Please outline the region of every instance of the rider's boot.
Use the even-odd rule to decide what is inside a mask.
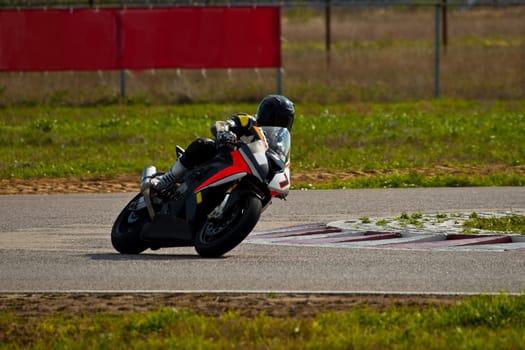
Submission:
[[[178,159],[168,172],[156,178],[157,181],[152,181],[153,186],[156,190],[161,191],[168,187],[171,184],[181,180],[188,169],[181,163],[180,159]]]

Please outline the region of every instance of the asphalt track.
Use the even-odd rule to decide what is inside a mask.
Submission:
[[[109,233],[113,220],[133,194],[37,195],[0,196],[0,292],[91,291],[95,292],[112,291],[197,291],[270,292],[387,293],[439,294],[525,292],[525,250],[494,251],[464,250],[460,251],[344,248],[244,243],[221,259],[203,259],[198,257],[192,248],[170,248],[134,256],[118,255],[111,246]],[[276,200],[264,214],[255,231],[266,231],[289,226],[353,219],[365,216],[374,217],[398,215],[402,212],[445,213],[480,211],[525,210],[525,187],[496,187],[488,188],[393,189],[321,191],[292,191],[287,201]]]

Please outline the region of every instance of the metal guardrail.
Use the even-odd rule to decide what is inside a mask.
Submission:
[[[293,7],[324,7],[328,6],[339,7],[377,7],[400,6],[434,6],[442,4],[453,7],[473,7],[478,6],[497,7],[504,6],[525,5],[525,0],[414,0],[250,0],[134,0],[114,0],[112,1],[102,0],[0,0],[0,9],[15,8],[26,9],[33,8],[85,8],[94,7],[98,8],[117,7],[162,7],[185,6],[270,6]]]

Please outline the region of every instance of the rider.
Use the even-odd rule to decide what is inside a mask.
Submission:
[[[256,115],[252,116],[243,113],[235,114],[227,120],[216,122],[211,128],[212,133],[215,137],[215,140],[207,138],[199,138],[192,142],[187,148],[184,153],[171,168],[169,172],[152,180],[153,187],[160,192],[170,184],[182,179],[187,170],[192,168],[214,157],[217,153],[219,147],[225,145],[237,142],[239,140],[245,143],[249,143],[261,137],[254,126],[277,126],[284,127],[291,131],[295,115],[295,110],[294,105],[289,99],[282,95],[267,95],[259,104]]]

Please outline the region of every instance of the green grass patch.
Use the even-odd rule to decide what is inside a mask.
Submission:
[[[402,188],[425,187],[467,187],[490,186],[525,186],[525,176],[520,173],[510,173],[498,172],[489,174],[475,173],[468,175],[441,174],[437,175],[433,174],[432,169],[427,172],[424,171],[416,175],[410,174],[401,174],[397,173],[380,175],[375,175],[344,179],[330,179],[323,182],[318,182],[314,183],[301,181],[293,183],[295,188],[304,189],[332,189],[361,188]]]
[[[435,305],[428,307],[406,306],[390,306],[385,309],[376,309],[362,306],[343,312],[321,312],[314,317],[272,317],[262,313],[251,317],[243,316],[236,312],[226,312],[218,316],[206,316],[187,310],[164,308],[153,311],[120,315],[101,313],[92,316],[59,314],[53,316],[19,317],[9,313],[0,314],[0,349],[24,348],[31,349],[90,349],[94,348],[115,349],[155,349],[159,348],[202,349],[246,348],[253,349],[317,349],[321,348],[338,349],[452,349],[522,349],[525,342],[525,295],[513,296],[502,294],[495,296],[481,296],[471,297],[457,304],[446,306]]]
[[[423,227],[423,223],[422,221],[423,217],[422,213],[415,213],[409,214],[405,212],[404,212],[398,217],[394,218],[394,220],[398,221],[402,226],[413,225],[417,227]]]
[[[430,101],[394,103],[365,103],[328,105],[306,104],[297,105],[297,117],[292,135],[292,173],[317,172],[321,170],[331,173],[361,171],[369,175],[344,179],[336,178],[318,183],[294,182],[295,188],[337,188],[474,186],[525,185],[525,175],[517,169],[525,163],[525,144],[522,139],[525,128],[525,100],[501,102],[436,100]],[[154,164],[161,169],[167,169],[175,159],[175,145],[180,143],[184,147],[197,137],[210,137],[209,127],[214,121],[223,119],[236,112],[254,113],[258,104],[217,104],[145,105],[136,104],[87,107],[16,107],[0,109],[0,178],[14,178],[92,176],[110,177],[116,174],[139,174],[144,166]],[[433,171],[442,166],[457,169],[466,169],[467,172]],[[481,174],[471,169],[484,168],[489,169]]]
[[[470,215],[469,220],[465,221],[463,224],[464,229],[468,232],[473,232],[473,229],[495,231],[509,233],[517,233],[525,235],[525,216],[523,215],[514,214],[500,217],[479,217],[474,213]]]

